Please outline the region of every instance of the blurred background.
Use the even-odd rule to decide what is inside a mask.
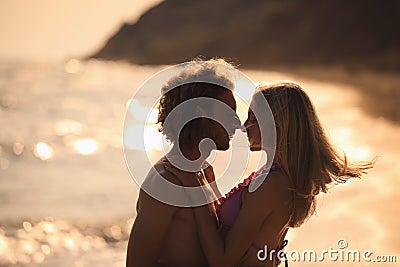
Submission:
[[[158,96],[160,87],[150,90],[131,106],[130,99],[144,81],[170,64],[175,64],[197,57],[225,57],[237,64],[240,70],[256,83],[287,79],[299,82],[311,96],[326,130],[339,151],[344,151],[353,162],[378,158],[375,168],[362,178],[334,188],[320,197],[317,212],[305,225],[289,232],[289,250],[337,248],[337,239],[347,239],[349,249],[370,250],[376,255],[400,255],[400,235],[397,228],[400,223],[399,168],[400,76],[400,5],[398,1],[323,1],[301,0],[297,1],[187,0],[116,1],[106,0],[67,0],[53,1],[1,0],[0,5],[0,233],[0,266],[124,266],[127,240],[134,219],[138,188],[131,177],[124,161],[122,142],[124,116],[131,116],[140,124],[144,123],[143,113],[156,112],[147,100]],[[334,262],[292,263],[291,266],[396,266],[396,263]],[[150,128],[154,140],[150,138],[147,155],[151,161],[163,155],[159,146],[151,146],[158,137],[154,124]],[[217,176],[222,173],[229,155],[217,152],[215,162]],[[258,164],[251,158],[248,168],[240,179],[246,177]],[[238,116],[245,118],[247,110],[241,109]],[[137,158],[138,167],[145,158]]]

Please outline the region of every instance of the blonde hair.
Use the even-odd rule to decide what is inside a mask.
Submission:
[[[327,192],[329,183],[344,183],[350,178],[359,178],[369,169],[373,167],[374,161],[362,163],[349,163],[345,154],[342,157],[334,148],[324,131],[311,100],[303,90],[300,85],[292,82],[281,82],[269,85],[261,85],[257,88],[259,93],[263,94],[269,105],[275,120],[276,134],[276,147],[275,160],[290,179],[292,184],[293,196],[293,209],[292,216],[289,222],[289,227],[297,227],[303,224],[315,211],[316,205],[316,201],[315,197],[321,192]]]

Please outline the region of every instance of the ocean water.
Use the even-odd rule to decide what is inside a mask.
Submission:
[[[127,241],[134,218],[138,187],[131,177],[124,161],[122,142],[123,123],[129,100],[144,81],[164,68],[133,65],[119,62],[85,61],[71,60],[64,63],[0,62],[0,266],[124,266]],[[318,252],[331,248],[337,248],[338,239],[345,239],[350,249],[371,250],[376,255],[400,255],[400,235],[398,231],[400,204],[400,198],[398,193],[400,168],[398,162],[400,143],[398,138],[399,126],[383,118],[369,117],[359,106],[362,99],[357,88],[333,81],[319,81],[277,72],[243,70],[255,82],[291,79],[301,83],[313,99],[327,132],[340,151],[346,152],[350,160],[366,160],[378,156],[376,167],[365,177],[334,188],[320,197],[317,213],[302,227],[289,231],[289,250],[314,249]],[[230,155],[228,151],[214,154],[214,163],[217,176],[223,173]],[[245,173],[233,178],[239,181],[257,167],[260,154],[256,153],[250,157]],[[325,259],[324,266],[370,266],[371,263],[334,261]],[[151,109],[147,99],[158,93],[159,87],[138,98],[137,108]],[[162,155],[162,150],[152,146],[146,155],[153,162]],[[232,143],[245,150],[245,136],[239,132]],[[308,266],[322,264],[317,262],[291,263],[295,266]],[[373,266],[395,266],[395,263],[374,263]],[[246,108],[241,108],[238,115],[243,119],[246,115]],[[138,166],[143,159],[137,158]]]

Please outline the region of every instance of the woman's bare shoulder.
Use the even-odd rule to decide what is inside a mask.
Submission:
[[[269,172],[260,185],[254,192],[257,197],[267,201],[271,200],[272,198],[276,201],[282,201],[286,200],[290,197],[290,193],[291,185],[289,177],[281,170],[276,170],[272,172]]]

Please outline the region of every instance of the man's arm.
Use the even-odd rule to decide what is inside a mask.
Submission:
[[[140,201],[137,216],[133,225],[128,244],[126,266],[129,267],[159,267],[164,266],[157,262],[163,248],[163,241],[177,208],[163,203],[153,198],[142,190],[140,190],[140,194],[138,202]]]

